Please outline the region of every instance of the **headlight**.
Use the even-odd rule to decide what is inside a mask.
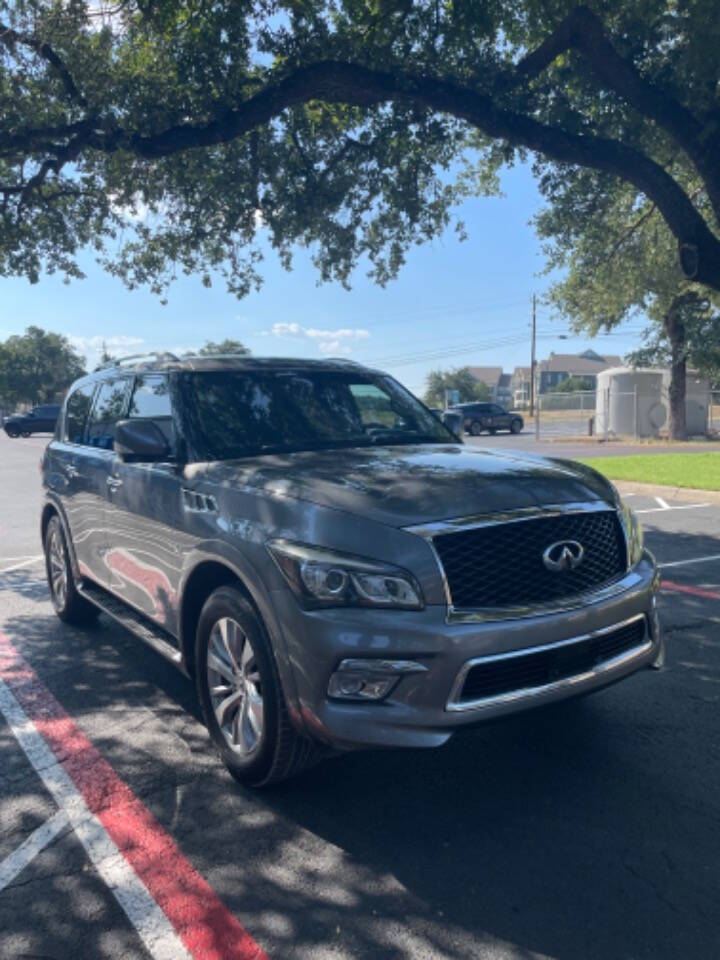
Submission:
[[[301,604],[308,608],[343,606],[363,606],[405,609],[421,609],[424,605],[421,589],[409,572],[393,566],[351,555],[283,540],[273,540],[268,543],[268,549]]]
[[[635,513],[620,499],[621,508],[628,546],[628,553],[629,565],[633,566],[639,562],[643,553],[644,538],[641,523]]]

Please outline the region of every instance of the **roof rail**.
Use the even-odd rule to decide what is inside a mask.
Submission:
[[[161,361],[165,360],[179,362],[179,358],[171,352],[164,351],[162,352],[151,352],[143,354],[134,354],[112,359],[99,364],[95,368],[94,372],[121,366],[133,362],[153,358],[157,361]]]

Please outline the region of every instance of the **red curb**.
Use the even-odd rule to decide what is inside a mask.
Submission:
[[[0,675],[37,729],[44,738],[82,795],[89,809],[97,818],[162,910],[195,960],[267,960],[266,954],[228,909],[209,885],[184,856],[172,838],[103,757],[38,677],[7,637],[0,633]]]
[[[720,600],[720,593],[706,589],[678,583],[667,580],[661,580],[661,588],[669,592],[684,593],[705,598]]]

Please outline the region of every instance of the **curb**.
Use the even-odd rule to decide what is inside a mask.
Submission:
[[[677,487],[668,485],[651,484],[631,481],[611,480],[615,487],[622,493],[636,493],[675,499],[697,500],[706,503],[720,504],[720,491],[712,491],[694,488]]]

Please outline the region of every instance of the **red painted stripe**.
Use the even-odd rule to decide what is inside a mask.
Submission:
[[[265,953],[227,908],[205,880],[183,855],[175,842],[127,785],[118,776],[42,682],[7,637],[0,633],[0,675],[35,726],[45,739],[83,796],[88,807],[96,816],[165,914],[195,960],[267,960]]]
[[[661,583],[661,588],[670,592],[684,593],[699,597],[720,600],[720,593],[702,588],[696,587],[689,585],[681,584],[664,579]]]

